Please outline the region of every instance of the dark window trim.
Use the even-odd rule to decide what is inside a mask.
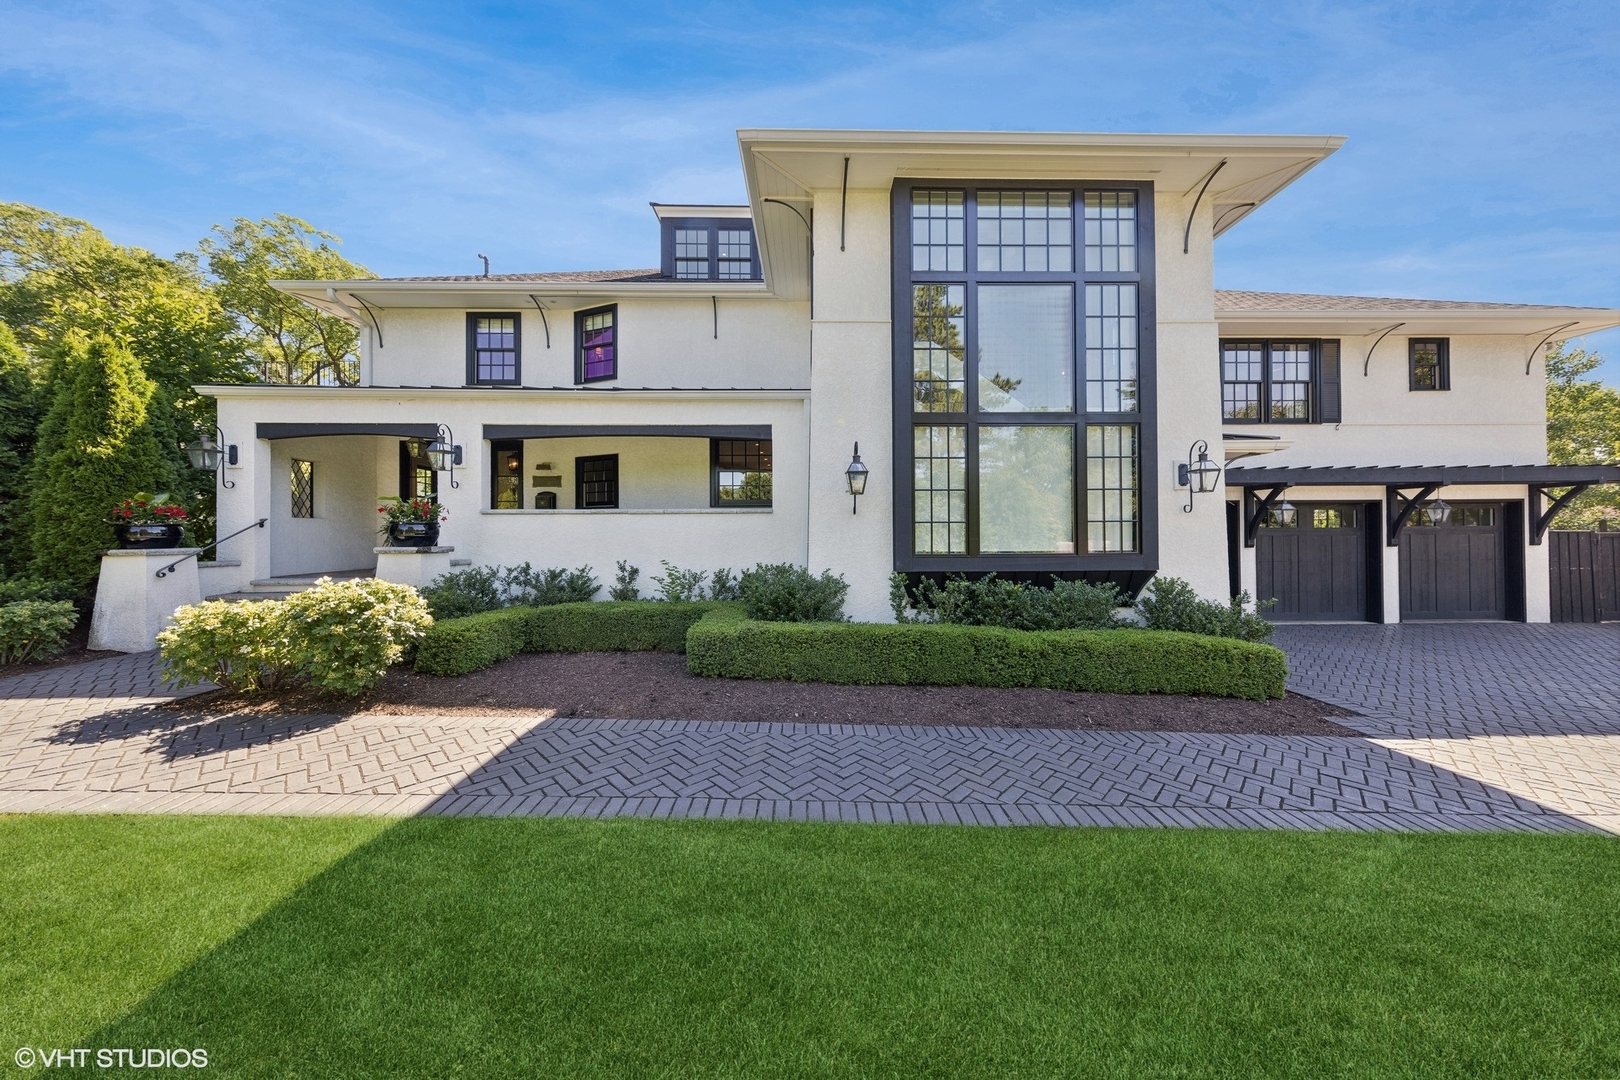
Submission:
[[[291,504],[290,509],[290,516],[295,519],[314,519],[316,515],[315,482],[315,461],[307,459],[291,458],[289,471]],[[308,485],[307,498],[307,513],[300,513],[297,477],[300,465],[307,466]]]
[[[691,281],[706,280],[721,281],[762,280],[758,235],[751,217],[723,218],[709,217],[695,218],[666,218],[661,221],[661,274],[668,278],[675,279],[675,230],[680,229],[703,229],[707,231],[708,243],[708,267],[706,277],[677,279]],[[752,236],[750,278],[719,278],[718,273],[718,233],[719,229],[747,229]]]
[[[896,570],[913,573],[979,572],[1071,574],[1098,571],[1146,571],[1149,576],[1158,568],[1158,486],[1154,184],[1146,181],[1047,181],[929,177],[897,179],[891,190],[891,301],[893,369],[892,394],[894,519],[893,550]],[[1074,284],[1075,392],[1076,413],[913,413],[911,287],[915,283],[962,283],[967,285],[970,319],[974,301],[971,285],[1044,281]],[[1076,554],[917,555],[913,553],[912,430],[914,423],[969,426],[966,468],[969,551],[977,545],[978,458],[974,424],[1074,426]],[[964,272],[911,271],[910,192],[915,188],[965,190],[968,206],[976,189],[1039,191],[1069,190],[1075,194],[1073,268],[1070,272],[976,272],[976,238],[971,216],[965,212]],[[1138,284],[1138,413],[1085,413],[1084,290],[1086,284],[1133,283]],[[1138,519],[1140,551],[1128,553],[1085,553],[1087,538],[1084,429],[1089,424],[1135,424],[1138,428]],[[1087,192],[1135,192],[1137,197],[1137,270],[1133,272],[1085,272],[1081,195]],[[970,377],[967,392],[974,396],[977,388]]]
[[[575,509],[618,509],[620,504],[619,454],[614,454],[581,456],[575,458]],[[584,505],[584,470],[587,463],[611,461],[613,474],[613,502],[609,505],[597,505],[588,507]]]
[[[1290,425],[1333,423],[1342,422],[1338,416],[1325,416],[1323,356],[1324,345],[1330,342],[1337,345],[1340,339],[1299,337],[1246,337],[1220,338],[1216,364],[1221,365],[1220,380],[1223,391],[1227,381],[1224,376],[1224,351],[1228,346],[1245,345],[1260,345],[1262,350],[1261,373],[1260,414],[1256,419],[1234,418],[1224,416],[1224,392],[1223,397],[1221,424],[1228,425],[1275,424]],[[1311,375],[1309,382],[1308,416],[1304,419],[1278,419],[1270,416],[1272,400],[1271,351],[1274,345],[1307,344],[1311,347]]]
[[[622,356],[622,327],[616,303],[576,311],[574,315],[575,363],[575,384],[582,384],[616,380],[619,376],[619,361]],[[613,322],[613,370],[611,374],[585,377],[584,338],[583,322],[587,317],[611,311]]]
[[[1409,392],[1441,392],[1450,390],[1449,375],[1449,338],[1426,337],[1408,338],[1408,358]],[[1418,345],[1423,343],[1432,343],[1436,345],[1437,359],[1436,385],[1432,387],[1418,387],[1416,377],[1416,350]]]
[[[480,311],[466,313],[466,385],[492,385],[499,386],[520,385],[522,373],[522,311]],[[511,318],[514,322],[514,377],[508,380],[478,379],[476,355],[476,320],[480,318]]]
[[[720,470],[719,454],[721,441],[757,442],[772,443],[768,436],[764,438],[739,439],[727,438],[710,438],[710,480],[711,508],[773,507],[773,500],[722,500],[720,496],[719,474]],[[772,469],[768,471],[772,474],[774,492],[774,448],[766,453],[771,454]]]
[[[502,509],[496,506],[498,491],[498,481],[502,474],[498,467],[500,454],[515,452],[518,458],[518,466],[517,509],[522,509],[524,501],[524,445],[522,440],[491,440],[489,444],[490,477],[489,494],[489,510]]]
[[[436,503],[438,492],[438,472],[431,470],[429,461],[424,455],[413,457],[410,453],[410,444],[415,441],[425,446],[433,437],[428,438],[408,439],[399,441],[399,498],[408,500],[413,497],[413,482],[415,470],[419,466],[427,466],[432,478],[429,495]]]

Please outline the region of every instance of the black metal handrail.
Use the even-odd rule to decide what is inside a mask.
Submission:
[[[218,547],[223,542],[254,528],[261,528],[267,523],[268,518],[262,518],[251,524],[190,553],[158,570],[155,576],[160,579],[188,559],[199,557],[202,553]]]

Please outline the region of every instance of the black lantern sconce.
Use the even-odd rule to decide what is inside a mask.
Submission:
[[[1189,449],[1188,462],[1178,465],[1178,485],[1188,487],[1188,501],[1183,509],[1187,514],[1192,511],[1194,494],[1215,492],[1223,468],[1208,456],[1208,443],[1199,439]]]
[[[181,445],[186,454],[193,469],[219,473],[222,462],[231,465],[238,464],[238,446],[234,444],[226,445],[221,431],[216,425],[212,435],[204,434],[196,442]],[[234,488],[234,483],[228,479],[221,477],[221,485],[226,488]]]
[[[425,452],[430,464],[435,471],[449,471],[451,488],[459,488],[459,484],[456,480],[454,474],[455,467],[463,464],[463,448],[459,445],[454,444],[453,433],[447,425],[439,424],[439,436],[427,445]]]
[[[848,489],[852,497],[852,514],[858,514],[858,498],[865,493],[869,472],[869,468],[862,462],[859,452],[859,445],[856,441],[852,461],[846,469],[846,476]]]
[[[1297,518],[1297,509],[1286,498],[1271,510],[1271,515],[1278,526],[1284,528],[1293,528]]]

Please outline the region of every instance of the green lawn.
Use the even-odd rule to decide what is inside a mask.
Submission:
[[[629,821],[415,820],[390,825],[352,820],[16,817],[0,820],[0,1030],[13,1046],[206,1047],[210,1075],[282,1077],[539,1076],[1347,1076],[1620,1075],[1620,843],[1595,837],[1325,835],[1199,831],[922,828]]]

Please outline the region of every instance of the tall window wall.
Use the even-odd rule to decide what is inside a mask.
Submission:
[[[1138,568],[1150,553],[1150,516],[1143,511],[1140,474],[1151,420],[1143,414],[1152,374],[1151,189],[1148,185],[902,182],[895,189],[896,422],[899,452],[896,558],[901,570],[1053,570]]]

